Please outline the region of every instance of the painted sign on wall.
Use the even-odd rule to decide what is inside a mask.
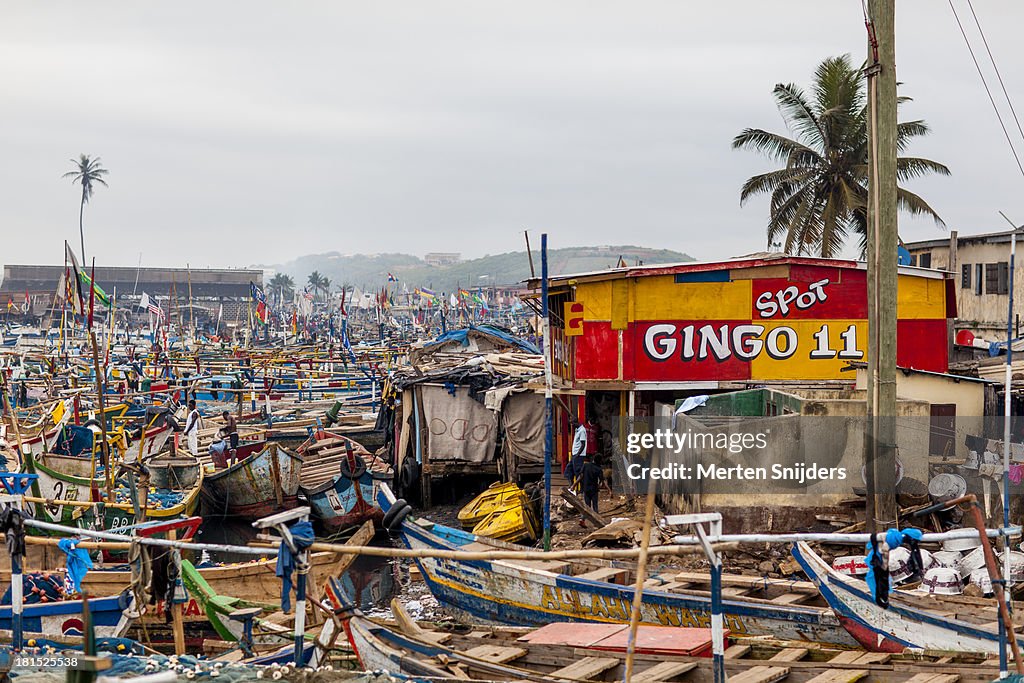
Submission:
[[[790,264],[717,271],[679,272],[626,279],[628,291],[605,282],[578,283],[575,300],[584,307],[584,335],[574,338],[574,375],[576,380],[675,381],[770,379],[842,379],[841,371],[851,361],[866,361],[868,339],[866,273],[851,262],[849,267]],[[940,278],[906,274],[899,277],[898,308],[899,365],[942,372],[947,370],[946,283]]]

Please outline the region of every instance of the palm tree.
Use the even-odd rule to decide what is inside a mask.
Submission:
[[[65,173],[61,177],[72,179],[72,183],[79,183],[82,188],[80,207],[80,241],[83,267],[85,266],[84,231],[83,223],[84,207],[92,196],[94,183],[99,183],[106,187],[108,183],[102,178],[109,172],[101,166],[101,159],[97,157],[93,158],[85,154],[81,154],[78,160],[71,159],[71,163],[75,166],[74,170]]]
[[[317,271],[314,271],[308,276],[307,281],[308,285],[313,288],[314,300],[322,290],[326,296],[329,292],[331,281],[327,276],[321,274]]]
[[[326,276],[322,276],[320,284],[320,287],[323,293],[325,302],[329,302],[330,294],[330,287],[332,283],[330,279]]]
[[[279,305],[283,305],[284,299],[289,299],[293,296],[295,284],[293,278],[283,273],[277,273],[269,280],[269,287],[271,291],[277,293]]]
[[[767,229],[768,244],[783,243],[786,253],[805,254],[816,253],[823,257],[836,256],[851,233],[859,235],[862,255],[865,249],[867,233],[868,150],[867,106],[863,74],[852,66],[849,54],[826,59],[816,68],[815,81],[809,94],[794,84],[777,84],[773,92],[779,110],[794,138],[759,129],[747,128],[732,141],[733,149],[752,149],[775,161],[785,163],[784,168],[751,177],[741,186],[741,206],[752,196],[763,193],[770,194],[770,216]],[[931,173],[950,175],[947,167],[931,160],[913,157],[899,157],[897,161],[897,177],[900,182]],[[921,197],[902,188],[897,188],[898,207],[910,214],[931,216],[937,225],[944,226],[942,219]],[[898,123],[896,148],[901,153],[913,138],[929,134],[929,128],[922,120]]]

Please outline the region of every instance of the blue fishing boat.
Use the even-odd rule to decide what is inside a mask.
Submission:
[[[23,610],[23,629],[27,636],[40,635],[51,637],[81,636],[84,631],[82,600],[59,600],[45,603],[25,604]],[[119,595],[95,598],[89,598],[88,604],[92,622],[97,637],[122,637],[133,623],[135,617],[132,613],[133,599],[130,592],[126,591]],[[0,629],[11,630],[13,626],[11,604],[0,605]]]
[[[1000,649],[995,600],[933,595],[911,591],[894,590],[889,593],[889,605],[885,609],[876,603],[866,582],[861,578],[850,577],[835,571],[805,543],[797,543],[792,550],[793,557],[817,586],[844,626],[864,648],[879,652],[900,652],[907,648],[940,651],[983,652],[996,655]]]
[[[575,561],[545,560],[459,560],[424,557],[415,560],[430,591],[441,604],[474,620],[525,626],[537,626],[558,621],[620,623],[629,621],[634,592],[632,569],[624,564],[600,560]],[[750,585],[744,596],[723,599],[725,626],[733,636],[771,635],[777,638],[857,646],[830,608],[821,602],[813,586],[808,586],[810,592],[793,593],[793,582],[766,578],[736,577]],[[707,586],[690,573],[682,580],[679,572],[653,573],[645,584],[640,614],[641,624],[709,628],[711,601]],[[522,550],[528,549],[412,517],[406,503],[397,501],[388,486],[383,484],[378,499],[385,514],[382,525],[399,535],[404,545],[412,549],[457,551]]]
[[[365,455],[354,452],[348,444],[339,464],[339,473],[332,479],[310,488],[301,488],[314,514],[329,534],[360,525],[369,520],[379,525],[384,513],[376,503],[381,484],[392,480],[391,468],[371,455]]]

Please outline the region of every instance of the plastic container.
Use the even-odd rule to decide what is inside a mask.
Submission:
[[[924,592],[931,594],[948,595],[957,595],[962,594],[962,583],[960,575],[958,571],[954,569],[943,567],[934,567],[926,572],[921,584],[918,590]]]

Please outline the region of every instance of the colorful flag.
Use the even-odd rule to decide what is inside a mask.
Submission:
[[[269,313],[266,302],[266,298],[262,289],[257,286],[254,282],[250,281],[251,293],[251,297],[256,303],[256,317],[259,323],[263,325],[267,324]]]
[[[392,273],[388,272],[387,277],[387,281],[390,282],[398,282],[398,280]]]
[[[81,283],[81,289],[84,291],[90,291],[90,302],[94,298],[109,309],[112,304],[111,299],[99,285],[94,284],[92,277],[83,271],[79,271],[78,275]],[[93,263],[93,275],[95,272],[95,268]]]
[[[164,317],[163,311],[147,293],[144,291],[140,300],[139,307],[145,309],[159,319]]]

